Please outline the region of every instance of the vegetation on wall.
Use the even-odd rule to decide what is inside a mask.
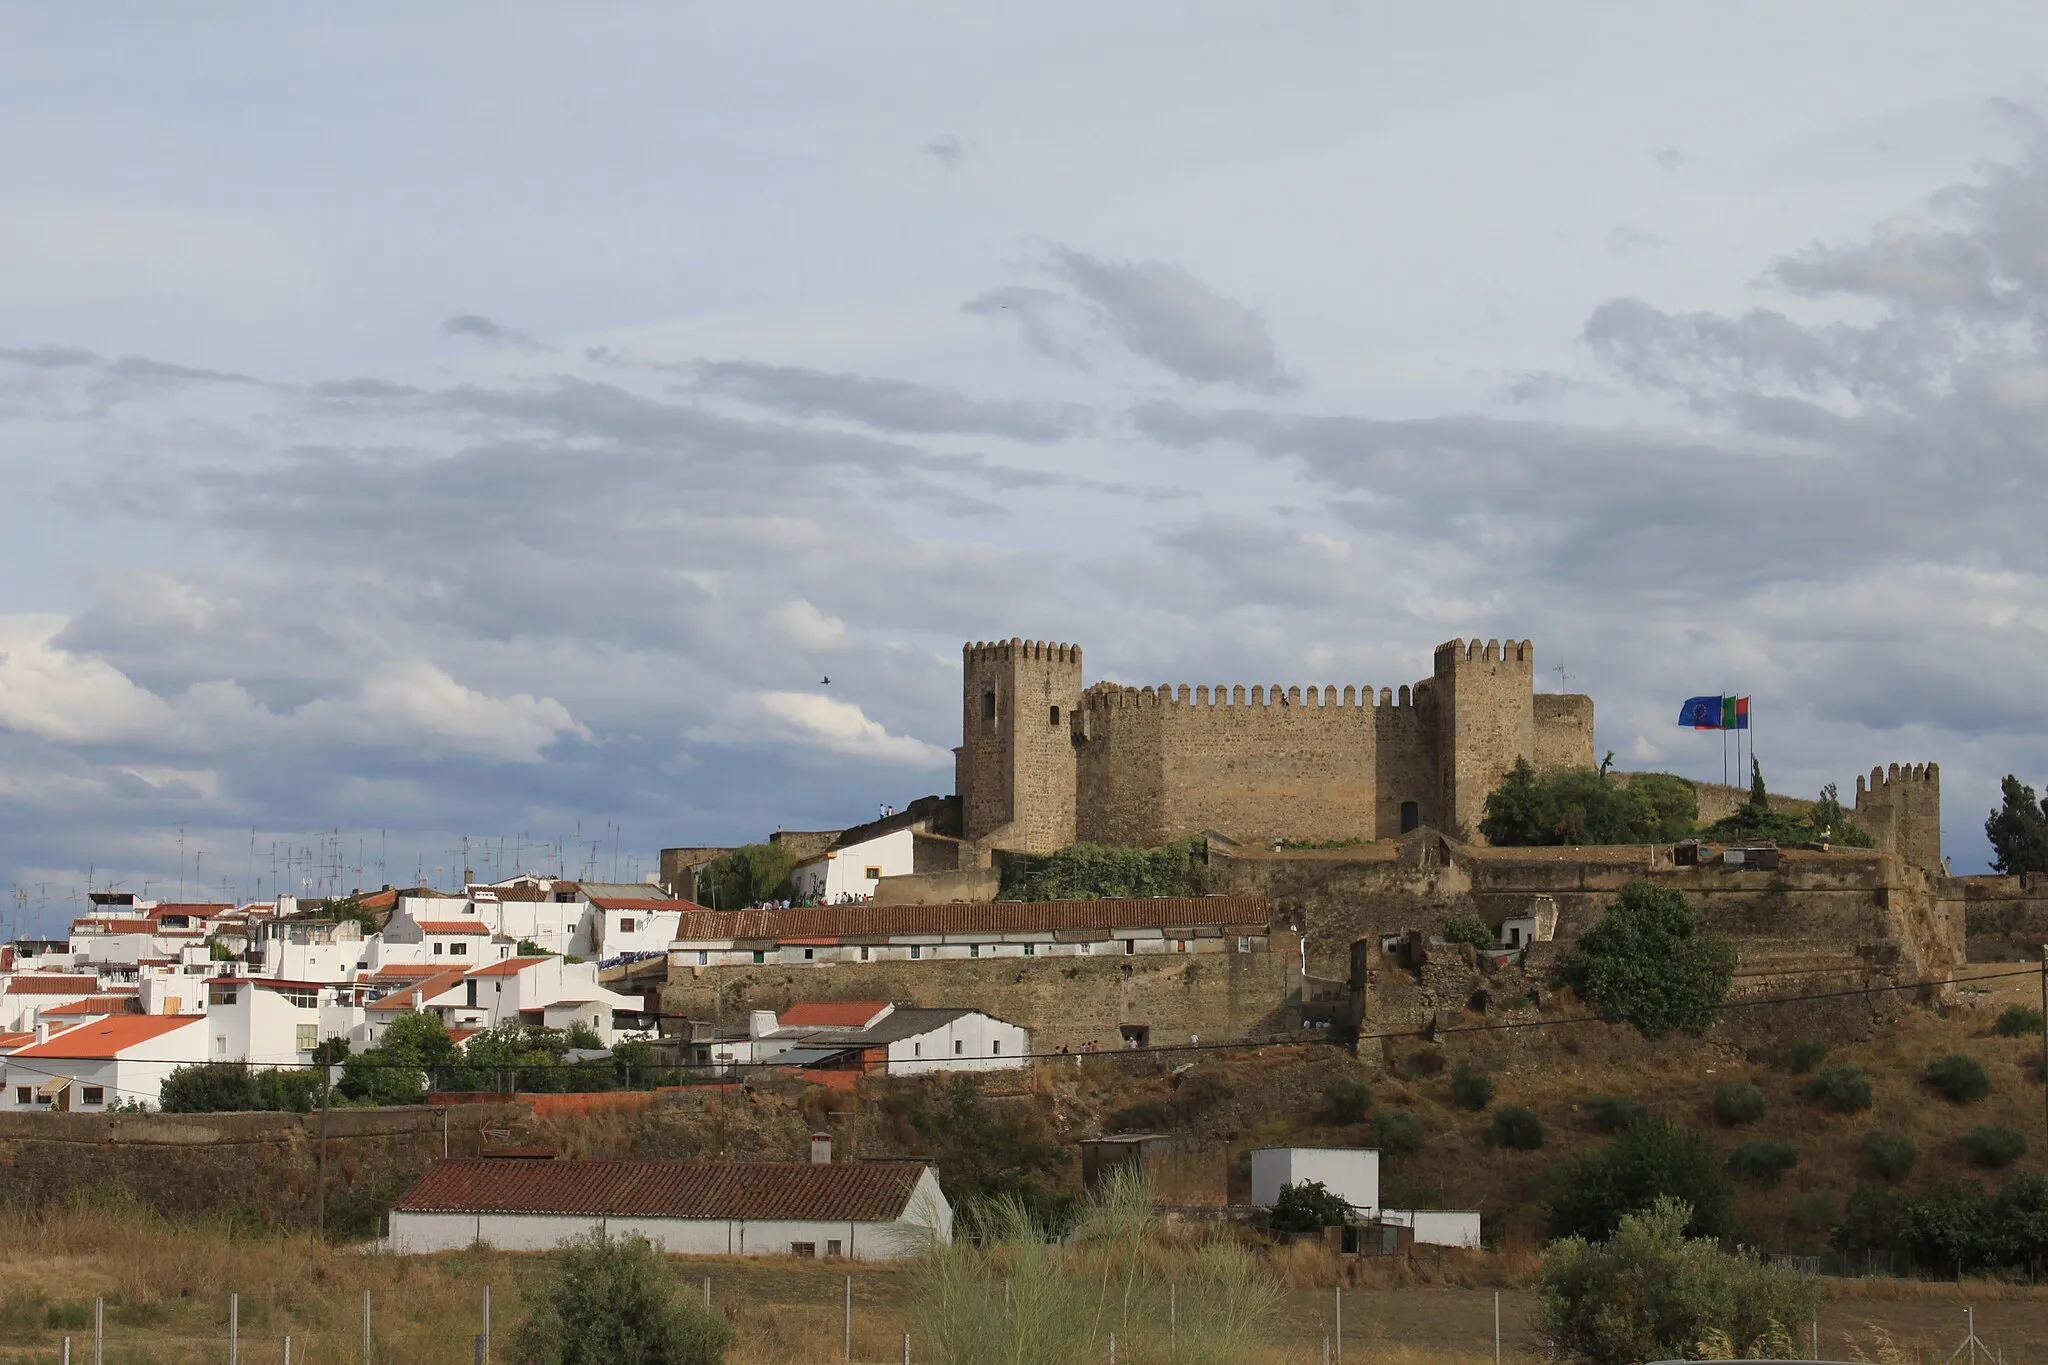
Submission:
[[[2048,799],[2037,799],[2033,788],[2020,782],[2016,775],[2008,774],[2001,783],[2002,801],[2000,808],[1989,813],[1984,830],[1993,850],[1993,868],[2006,875],[2048,872]]]
[[[1212,885],[1204,840],[1198,836],[1150,850],[1098,844],[1074,844],[1048,855],[1000,859],[1000,900],[1035,901],[1192,897],[1206,894]]]
[[[1487,797],[1480,830],[1490,843],[1500,846],[1590,845],[1671,842],[1691,835],[1698,821],[1697,788],[1690,782],[1668,774],[1638,773],[1625,785],[1594,769],[1571,769],[1539,774],[1526,759],[1519,759],[1501,785]]]
[[[1601,921],[1579,939],[1561,962],[1563,977],[1585,1002],[1609,1020],[1632,1022],[1645,1036],[1654,1038],[1672,1030],[1699,1035],[1715,1021],[1730,992],[1736,953],[1730,937],[1702,929],[1698,912],[1681,892],[1636,881],[1626,886]]]

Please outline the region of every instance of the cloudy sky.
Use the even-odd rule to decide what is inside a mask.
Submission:
[[[1804,794],[1885,761],[1942,763],[1948,849],[1959,871],[1985,864],[1981,822],[2005,771],[2048,781],[2040,675],[2048,654],[2048,91],[2039,3],[1962,5],[1223,5],[534,6],[493,4],[126,8],[0,4],[0,461],[12,517],[0,550],[0,861],[8,928],[60,923],[91,878],[159,896],[430,879],[530,865],[638,877],[659,847],[845,824],[950,784],[961,640],[1018,635],[1082,642],[1092,679],[1402,684],[1451,636],[1533,637],[1544,687],[1591,691],[1619,762],[1719,778],[1720,744],[1672,724],[1687,694],[1749,691],[1772,785]]]

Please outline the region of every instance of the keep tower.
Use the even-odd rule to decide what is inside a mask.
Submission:
[[[1448,817],[1447,828],[1463,838],[1476,840],[1486,798],[1520,758],[1537,759],[1532,644],[1528,641],[1475,640],[1446,642],[1435,651],[1432,683],[1442,815]],[[1591,766],[1589,756],[1573,766]]]
[[[1079,645],[1014,639],[1007,642],[979,642],[963,646],[963,743],[956,751],[956,791],[960,797],[964,837],[971,843],[994,837],[1002,848],[1031,853],[1052,852],[1076,841],[1076,755],[1070,726],[1082,689],[1082,652]]]

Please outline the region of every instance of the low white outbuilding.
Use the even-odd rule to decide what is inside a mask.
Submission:
[[[1251,1156],[1252,1204],[1263,1209],[1276,1203],[1284,1186],[1316,1181],[1346,1202],[1363,1218],[1376,1213],[1379,1203],[1379,1151],[1365,1148],[1314,1148],[1288,1147],[1255,1149]]]
[[[882,1262],[911,1256],[934,1242],[951,1242],[952,1213],[932,1167],[917,1163],[746,1163],[667,1161],[594,1162],[487,1158],[438,1162],[392,1209],[389,1228],[389,1249],[410,1254],[462,1249],[478,1243],[502,1250],[545,1250],[600,1230],[614,1236],[638,1234],[672,1255],[786,1255]]]

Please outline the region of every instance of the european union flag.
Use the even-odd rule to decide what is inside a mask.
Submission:
[[[1730,725],[1724,727],[1724,698],[1720,695],[1691,697],[1683,703],[1677,723],[1699,730],[1715,730],[1734,727]]]

